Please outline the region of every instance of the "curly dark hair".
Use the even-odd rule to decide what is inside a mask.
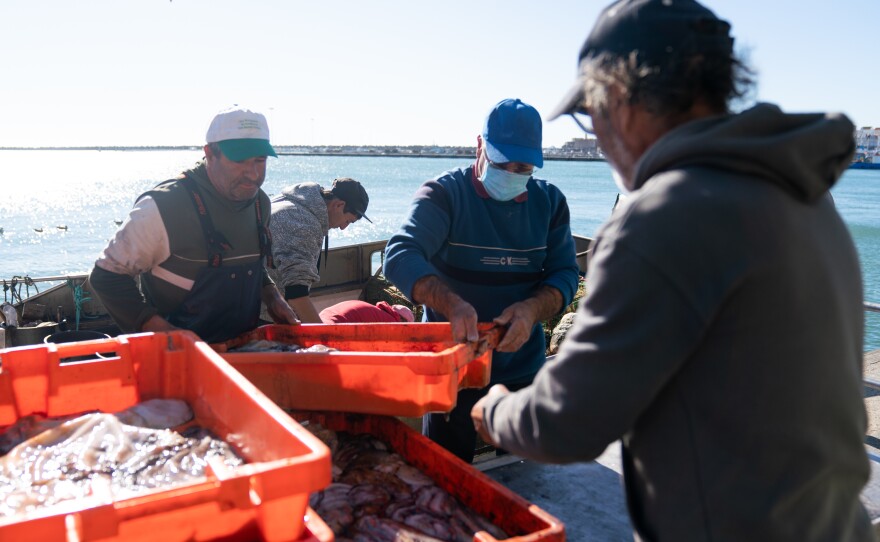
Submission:
[[[595,56],[585,58],[580,65],[584,85],[585,105],[600,113],[607,111],[608,89],[615,86],[621,89],[629,104],[640,104],[649,112],[660,117],[674,117],[689,110],[700,99],[718,114],[728,112],[731,102],[736,99],[742,99],[750,93],[754,83],[754,72],[742,60],[731,54],[695,53],[671,53],[662,64],[651,65],[641,62],[636,51],[624,57],[605,52]]]

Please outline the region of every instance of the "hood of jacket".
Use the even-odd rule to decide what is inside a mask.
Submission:
[[[298,207],[314,215],[316,219],[320,224],[325,235],[329,230],[329,217],[327,205],[322,195],[322,189],[319,184],[312,182],[304,182],[287,187],[283,189],[280,195],[273,198],[274,202],[285,200]]]
[[[855,150],[854,126],[845,115],[828,113],[786,114],[775,105],[763,103],[738,114],[712,117],[687,123],[674,129],[662,137],[646,151],[636,166],[634,185],[637,190],[652,176],[665,171],[692,166],[716,168],[764,179],[781,187],[797,199],[807,202],[816,201],[833,186],[851,162]]]

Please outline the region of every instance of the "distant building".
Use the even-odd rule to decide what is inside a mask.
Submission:
[[[880,167],[880,127],[863,127],[856,130],[854,135],[856,146],[856,150],[853,161],[852,167],[856,167],[876,169]]]
[[[880,127],[875,128],[869,127],[863,127],[856,130],[855,135],[857,150],[870,153],[877,152],[880,148]]]
[[[598,155],[599,151],[597,141],[595,138],[585,138],[576,138],[571,140],[563,145],[562,149],[564,152],[579,153],[589,155]]]
[[[560,148],[553,147],[544,151],[546,155],[564,158],[580,158],[603,159],[604,155],[599,147],[595,138],[574,138],[566,143]]]

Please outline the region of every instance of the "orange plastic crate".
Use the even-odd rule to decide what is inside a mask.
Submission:
[[[393,417],[346,413],[293,411],[291,415],[299,421],[317,422],[326,428],[336,431],[347,431],[354,434],[367,433],[386,443],[412,465],[433,479],[437,485],[455,497],[463,504],[486,518],[508,534],[507,542],[565,542],[564,524],[555,517],[508,489]],[[482,530],[474,536],[474,542],[496,542],[496,538]]]
[[[371,324],[343,324],[265,325],[228,342],[212,345],[230,364],[280,406],[287,409],[352,412],[417,417],[429,412],[445,412],[454,408],[459,388],[483,388],[489,383],[492,350],[499,340],[501,329],[481,324],[481,341],[476,346],[453,342],[450,323],[375,323]],[[313,353],[271,352],[236,353],[227,351],[256,340],[266,340],[309,347],[320,343],[340,351]]]
[[[297,542],[335,542],[335,536],[330,528],[313,509],[308,508],[304,517],[304,530]]]
[[[305,519],[309,495],[330,483],[330,459],[327,447],[287,415],[233,369],[205,343],[188,331],[165,333],[145,333],[104,340],[22,347],[0,350],[0,427],[9,426],[25,415],[40,413],[53,418],[94,409],[114,413],[151,398],[177,398],[187,401],[194,412],[196,422],[232,444],[249,463],[231,471],[214,473],[205,481],[154,491],[115,502],[108,496],[67,502],[0,520],[0,540],[138,541],[145,540],[178,541],[225,540],[306,541],[327,540],[319,520],[306,530]],[[93,354],[115,353],[115,357],[60,364],[59,359]]]

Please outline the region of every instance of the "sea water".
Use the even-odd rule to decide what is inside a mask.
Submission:
[[[5,177],[0,184],[0,280],[19,276],[42,277],[88,272],[139,194],[196,163],[202,156],[202,151],[131,151],[30,150],[26,151],[0,151],[0,171]],[[333,230],[330,234],[331,247],[388,238],[401,224],[416,189],[426,180],[446,170],[468,165],[470,158],[369,157],[324,156],[282,156],[269,162],[264,190],[271,195],[279,193],[284,186],[310,180],[328,187],[336,177],[353,177],[365,185],[371,199],[367,214],[373,222],[359,221],[343,231]],[[850,229],[860,255],[864,279],[866,301],[880,303],[880,171],[848,170],[832,191],[836,205]],[[572,232],[591,237],[608,216],[618,195],[605,162],[547,161],[537,175],[555,184],[565,193],[571,210]],[[880,349],[880,313],[866,313],[866,350]]]

